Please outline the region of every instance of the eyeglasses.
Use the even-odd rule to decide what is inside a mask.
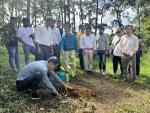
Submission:
[[[121,31],[117,31],[116,33],[121,33]]]

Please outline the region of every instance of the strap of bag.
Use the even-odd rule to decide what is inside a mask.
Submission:
[[[116,46],[117,46],[121,39],[119,39],[115,45],[114,48],[114,50]]]

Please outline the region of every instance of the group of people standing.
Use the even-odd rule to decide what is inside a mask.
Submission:
[[[57,96],[61,96],[54,87],[51,81],[48,77],[49,73],[52,76],[61,84],[66,88],[73,89],[69,85],[65,84],[54,72],[56,68],[61,66],[61,60],[65,59],[64,60],[65,66],[70,65],[74,71],[76,77],[77,73],[76,66],[77,62],[73,59],[78,56],[80,60],[80,67],[88,74],[93,73],[93,59],[96,54],[99,60],[99,70],[100,74],[105,75],[106,69],[106,61],[107,55],[112,55],[113,67],[113,71],[116,75],[118,67],[118,64],[120,64],[120,72],[121,70],[120,77],[124,80],[128,80],[128,72],[130,72],[130,80],[132,83],[136,79],[136,75],[139,75],[140,65],[140,58],[144,45],[143,41],[140,41],[134,32],[133,26],[129,25],[124,28],[118,28],[112,42],[111,42],[108,34],[104,33],[105,28],[102,26],[98,26],[99,32],[96,36],[92,33],[90,25],[80,25],[79,27],[80,31],[76,34],[72,32],[69,25],[65,25],[63,30],[61,26],[61,20],[56,20],[50,17],[45,18],[43,25],[38,26],[33,30],[30,25],[30,18],[23,18],[22,20],[23,26],[17,29],[16,25],[17,21],[16,17],[11,17],[9,22],[3,29],[3,39],[5,45],[8,51],[10,67],[14,70],[20,69],[18,46],[18,40],[22,43],[24,54],[25,63],[26,65],[17,77],[16,83],[17,89],[22,91],[29,88],[32,89],[32,93],[31,97],[34,99],[39,99],[39,96],[36,91],[41,80],[48,87],[49,91]],[[35,56],[35,62],[30,63],[30,53]],[[63,59],[60,59],[61,54],[63,57]]]
[[[110,39],[109,35],[105,33],[104,32],[105,28],[103,26],[99,26],[98,29],[99,29],[99,33],[95,36],[95,35],[91,33],[91,28],[90,26],[86,26],[86,27],[82,25],[80,28],[81,32],[79,32],[78,31],[77,36],[78,41],[79,49],[80,67],[86,71],[88,73],[92,73],[93,67],[93,56],[96,55],[98,56],[99,62],[99,68],[100,74],[105,75],[106,71],[106,60],[107,56],[112,56],[114,77],[117,73],[118,68],[118,64],[120,64],[120,79],[125,80],[125,81],[128,80],[128,75],[129,73],[130,82],[134,82],[136,78],[140,73],[140,59],[142,52],[144,48],[144,43],[142,39],[140,39],[140,37],[135,35],[135,33],[134,29],[132,25],[128,25],[124,28],[119,28],[117,29],[112,41]]]
[[[91,25],[80,25],[79,27],[80,31],[75,35],[71,30],[69,25],[65,26],[63,31],[60,20],[56,21],[56,20],[50,17],[45,18],[44,24],[38,26],[33,30],[30,25],[30,19],[26,18],[22,19],[23,26],[18,29],[16,27],[16,23],[17,21],[15,17],[10,17],[10,23],[4,27],[4,42],[7,48],[9,56],[9,61],[11,68],[15,70],[20,68],[19,62],[18,45],[18,41],[22,42],[25,62],[26,66],[30,61],[29,56],[31,52],[35,57],[35,61],[42,60],[47,60],[51,56],[56,56],[59,61],[59,66],[61,65],[60,56],[61,54],[63,57],[66,65],[71,64],[71,66],[74,70],[76,74],[76,61],[72,58],[79,56],[80,62],[80,67],[89,74],[93,72],[93,55],[97,55],[99,59],[99,67],[100,73],[104,75],[106,71],[106,59],[108,54],[113,54],[113,69],[114,75],[117,71],[118,63],[120,64],[121,76],[122,78],[127,79],[128,69],[132,74],[132,80],[134,81],[136,76],[139,72],[136,73],[136,68],[139,68],[139,63],[136,62],[136,54],[139,49],[139,41],[138,36],[134,35],[134,31],[133,26],[129,25],[124,29],[122,28],[118,28],[112,42],[111,42],[108,34],[104,33],[105,28],[102,26],[98,26],[99,32],[96,36],[91,32]],[[129,63],[131,64],[129,70],[128,67]]]

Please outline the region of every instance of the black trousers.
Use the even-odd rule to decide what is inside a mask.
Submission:
[[[114,56],[113,54],[113,72],[116,73],[118,69],[118,64],[120,64],[121,75],[122,73],[123,75],[123,70],[122,66],[121,57],[117,56]]]
[[[142,55],[142,51],[138,50],[136,53],[136,75],[139,75],[140,73],[140,58]]]
[[[58,45],[56,44],[53,48],[54,52],[54,56],[56,56],[58,60],[58,64],[59,63],[57,68],[59,69],[57,69],[59,72],[61,64],[60,57],[60,45]]]
[[[31,89],[31,90],[36,92],[36,91],[38,88],[38,86],[42,79],[42,75],[39,73],[37,73],[21,81],[16,80],[18,81],[16,81],[16,86],[19,91],[23,91],[27,89]]]
[[[82,53],[83,49],[79,49],[79,54],[80,64],[80,68],[83,69],[84,69],[84,65],[83,54]]]

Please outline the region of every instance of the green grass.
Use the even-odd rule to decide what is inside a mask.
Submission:
[[[15,86],[16,77],[18,73],[14,72],[10,69],[8,61],[8,57],[6,48],[4,48],[0,47],[0,113],[78,113],[84,113],[78,111],[84,111],[85,108],[87,104],[95,103],[94,104],[95,107],[96,105],[96,110],[94,110],[94,113],[150,113],[150,73],[149,69],[150,65],[150,50],[148,50],[147,54],[144,54],[142,58],[141,69],[141,77],[137,80],[135,84],[131,85],[126,82],[122,82],[115,78],[110,77],[102,76],[98,74],[88,75],[84,75],[80,76],[78,80],[71,81],[71,84],[78,87],[86,87],[91,89],[95,91],[97,95],[96,99],[92,98],[77,98],[67,97],[69,98],[64,97],[60,100],[52,98],[47,97],[43,97],[41,100],[37,101],[31,101],[28,95],[21,93],[17,92]],[[112,72],[112,64],[111,59],[107,59],[107,72],[111,77]],[[20,57],[21,67],[24,67],[24,56],[21,48],[20,51]],[[98,64],[98,63],[95,59],[94,61],[94,65],[95,69],[97,68]],[[44,89],[41,91],[45,92],[48,91]],[[31,56],[32,61],[33,60],[33,56]]]

